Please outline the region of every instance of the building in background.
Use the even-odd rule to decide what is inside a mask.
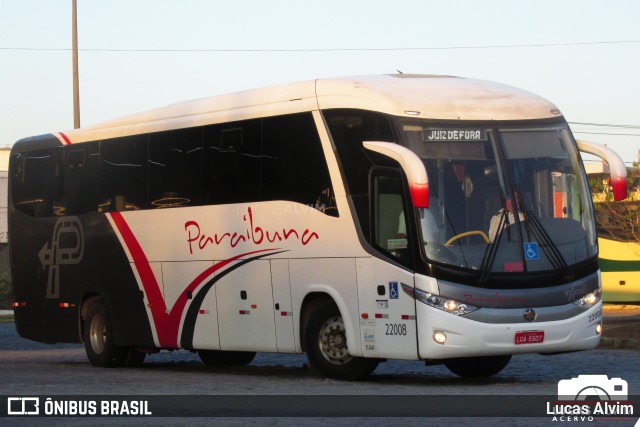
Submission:
[[[3,252],[6,248],[8,241],[7,212],[8,214],[8,167],[10,152],[11,148],[8,147],[4,148],[0,148],[0,244],[2,244]]]
[[[9,290],[10,280],[9,254],[8,249],[8,166],[11,147],[0,148],[0,310],[9,309],[11,305],[11,294]]]

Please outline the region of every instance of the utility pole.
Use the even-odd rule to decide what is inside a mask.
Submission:
[[[79,92],[79,84],[78,61],[78,52],[77,29],[77,0],[72,0],[72,34],[73,78],[73,95],[74,117],[74,129],[80,128]]]

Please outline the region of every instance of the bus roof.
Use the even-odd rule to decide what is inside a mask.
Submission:
[[[344,108],[356,108],[402,116],[447,120],[523,120],[556,118],[562,116],[557,107],[545,99],[520,89],[492,82],[451,76],[395,74],[344,78],[321,79],[245,91],[187,101],[105,122],[94,126],[70,131],[64,133],[65,142],[78,142],[173,129],[321,109]]]

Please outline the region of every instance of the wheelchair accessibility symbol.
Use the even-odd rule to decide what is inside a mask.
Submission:
[[[398,288],[398,282],[389,282],[389,295],[390,299],[399,299]]]
[[[525,260],[540,260],[540,256],[538,244],[537,242],[525,242],[524,244],[524,248]]]

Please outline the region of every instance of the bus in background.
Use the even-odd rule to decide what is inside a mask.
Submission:
[[[602,277],[603,299],[604,303],[615,303],[619,304],[626,303],[640,303],[640,243],[636,241],[633,242],[613,240],[605,237],[599,237],[598,241],[599,249],[599,263]]]
[[[602,277],[603,299],[604,303],[640,303],[640,179],[637,175],[637,171],[630,169],[628,182],[630,190],[629,197],[624,202],[616,203],[611,203],[608,183],[608,166],[600,162],[587,162],[585,166],[592,195],[596,216],[596,227],[598,232],[599,262]]]
[[[448,76],[402,74],[317,80],[184,102],[86,128],[26,138],[15,143],[10,158],[10,240],[16,326],[20,336],[43,342],[83,342],[90,362],[98,367],[138,365],[150,351],[184,349],[197,352],[206,364],[247,364],[257,352],[306,353],[312,368],[326,377],[348,380],[364,378],[384,359],[408,359],[433,364],[442,363],[459,376],[490,376],[502,371],[514,354],[567,352],[595,348],[600,342],[602,301],[594,211],[579,151],[597,154],[610,164],[615,200],[626,198],[624,163],[612,150],[574,138],[560,111],[548,101],[523,90],[484,81]]]

